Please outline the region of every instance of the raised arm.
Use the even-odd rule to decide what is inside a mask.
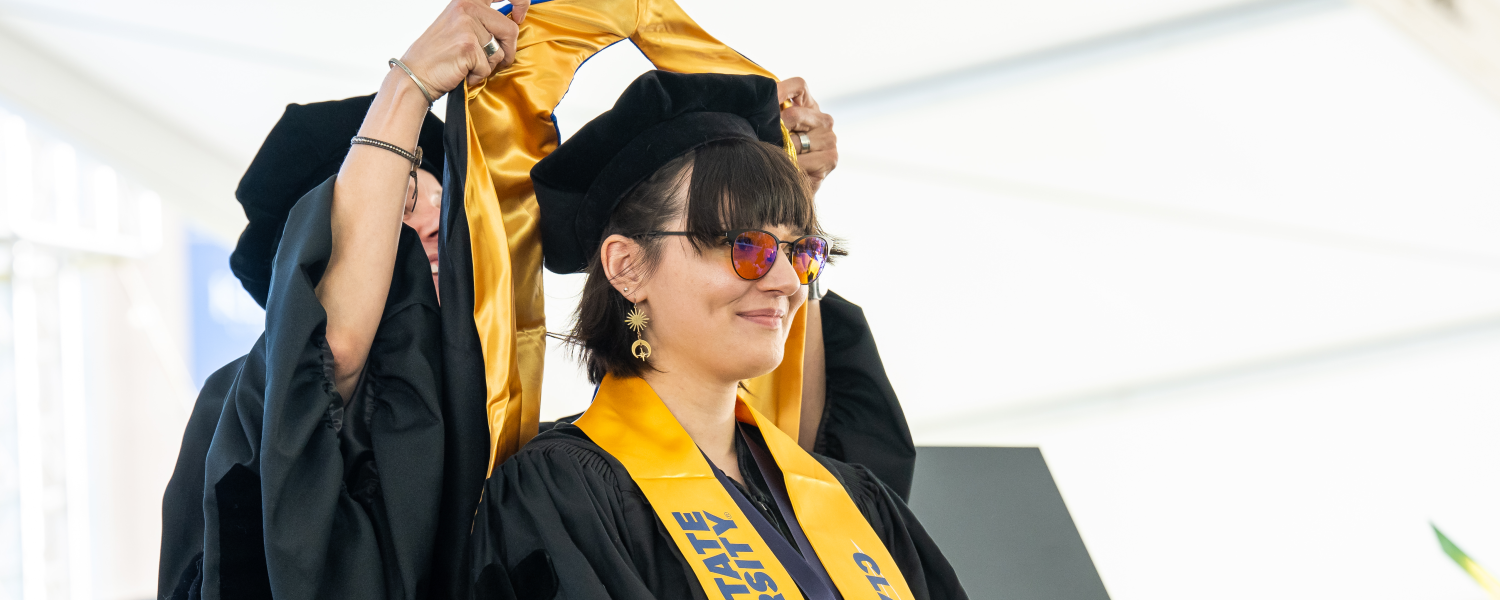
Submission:
[[[837,164],[836,137],[832,129],[832,117],[821,111],[802,78],[794,77],[778,82],[778,99],[783,103],[782,118],[793,138],[792,143],[799,148],[798,165],[806,175],[814,193]],[[820,300],[810,294],[807,307],[802,406],[798,439],[800,445],[809,452],[813,451],[816,438],[826,406],[827,390],[826,363]],[[806,139],[806,149],[802,149],[803,139]]]
[[[335,385],[347,402],[364,367],[389,291],[404,209],[411,194],[411,162],[396,153],[377,147],[355,144],[347,156],[335,181],[331,218],[332,248],[329,264],[315,291],[327,314],[326,339],[333,356]],[[410,47],[401,60],[426,87],[433,100],[467,81],[471,87],[514,61],[516,36],[530,0],[517,0],[510,20],[493,10],[485,0],[453,0],[430,26]],[[430,100],[407,72],[393,66],[386,76],[357,135],[388,143],[409,151],[414,149]],[[493,38],[501,50],[488,56],[483,46]]]

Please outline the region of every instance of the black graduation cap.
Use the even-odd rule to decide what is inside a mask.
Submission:
[[[264,308],[271,279],[273,262],[289,212],[301,197],[337,173],[350,147],[350,139],[356,135],[373,100],[374,94],[334,101],[288,105],[281,119],[275,124],[240,181],[235,193],[249,221],[230,257],[230,267],[245,289]],[[422,167],[441,180],[444,151],[442,143],[443,122],[430,112],[425,115],[418,142],[423,151]]]
[[[546,268],[559,274],[583,271],[598,248],[608,220],[620,200],[663,165],[693,149],[711,142],[734,138],[763,141],[781,148],[784,143],[775,80],[757,75],[689,74],[652,70],[635,79],[612,108],[586,124],[530,171],[540,211],[540,231]]]

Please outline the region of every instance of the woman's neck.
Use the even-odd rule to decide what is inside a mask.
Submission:
[[[735,411],[737,382],[724,383],[707,378],[693,377],[674,370],[670,372],[655,371],[644,373],[643,377],[661,399],[686,432],[715,465],[734,480],[743,482],[738,466],[734,443],[735,427]]]

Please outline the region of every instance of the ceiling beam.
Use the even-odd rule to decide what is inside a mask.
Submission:
[[[8,107],[72,143],[133,180],[157,193],[164,203],[209,234],[231,245],[247,222],[232,194],[246,166],[130,101],[50,53],[30,43],[16,30],[0,23],[0,89],[0,94]]]
[[[1424,44],[1443,60],[1494,100],[1500,100],[1500,0],[1360,0],[1361,4],[1369,6],[1392,21]]]

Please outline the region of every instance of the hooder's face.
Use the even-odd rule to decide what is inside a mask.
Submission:
[[[731,267],[729,246],[720,244],[699,251],[687,237],[673,236],[662,239],[661,262],[645,284],[646,300],[642,306],[652,320],[644,335],[653,348],[653,363],[663,370],[689,369],[723,381],[741,380],[769,373],[780,364],[792,320],[807,295],[783,248],[772,269],[762,279],[751,281],[740,278]],[[783,226],[763,226],[781,239],[795,239],[802,234]],[[686,223],[678,222],[670,226],[679,231]]]
[[[403,222],[414,229],[420,237],[432,271],[435,286],[437,282],[438,240],[441,210],[442,187],[436,177],[424,169],[418,169],[417,195],[413,211],[403,216]],[[409,188],[407,194],[412,193]]]

